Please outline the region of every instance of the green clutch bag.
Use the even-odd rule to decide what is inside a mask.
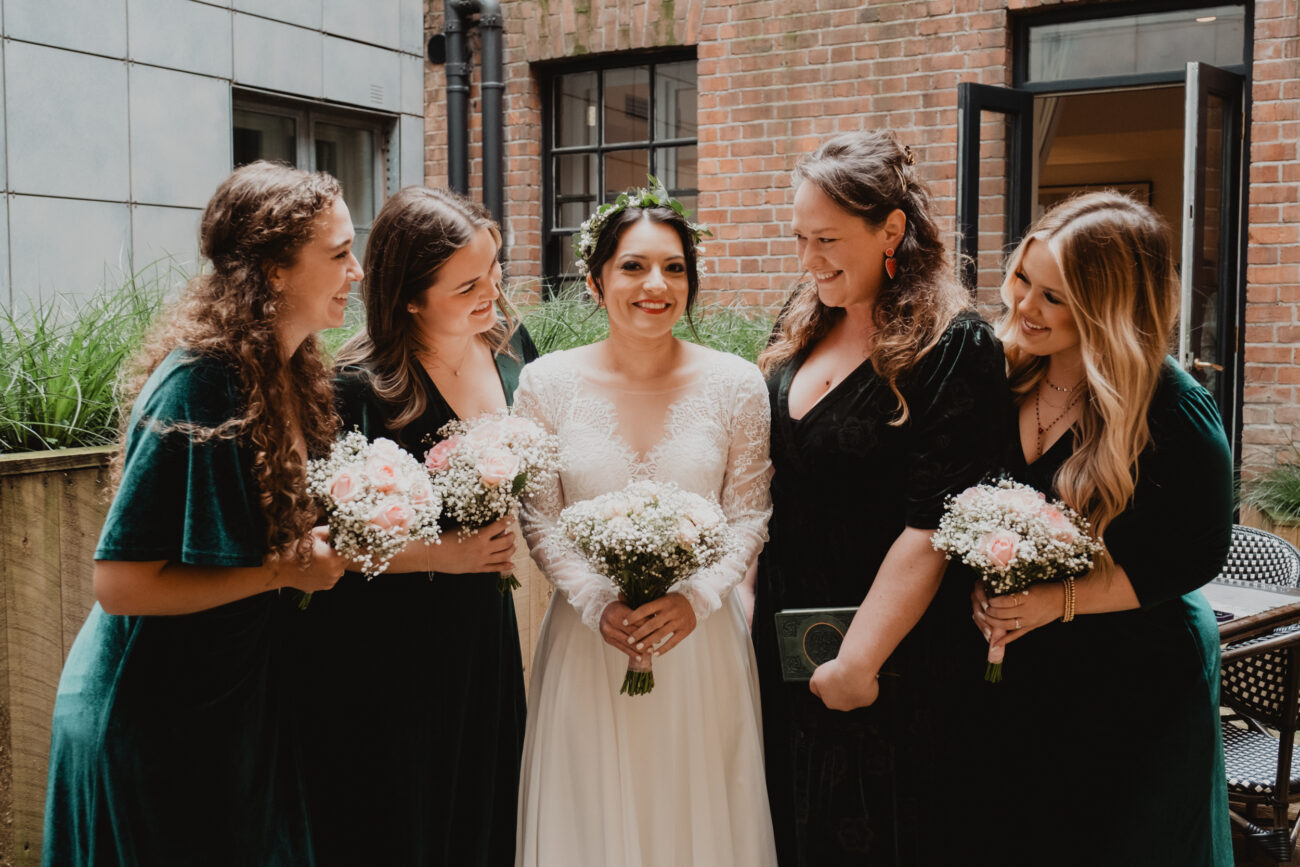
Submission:
[[[852,620],[857,611],[857,607],[786,609],[774,613],[783,680],[789,682],[807,682],[817,666],[836,657],[842,642]]]

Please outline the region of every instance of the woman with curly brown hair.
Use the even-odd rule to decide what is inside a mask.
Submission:
[[[801,264],[811,279],[793,294],[759,363],[768,380],[772,417],[773,509],[769,543],[760,556],[753,630],[761,683],[768,788],[782,865],[932,862],[938,842],[923,810],[932,787],[935,749],[943,744],[940,723],[950,715],[958,693],[945,694],[939,673],[968,661],[971,683],[978,682],[983,658],[977,643],[963,653],[951,636],[965,637],[969,582],[944,580],[946,561],[929,543],[947,495],[971,485],[996,464],[1009,407],[1000,345],[956,281],[910,153],[888,132],[836,136],[800,162],[795,171],[794,232]],[[774,621],[778,610],[859,606],[836,658],[817,667],[810,684],[784,681]]]
[[[510,571],[515,539],[511,518],[504,518],[465,539],[448,527],[435,547],[413,541],[373,582],[350,570],[332,592],[313,600],[301,619],[301,705],[306,782],[318,865],[436,865],[488,867],[513,863],[516,798],[525,715],[522,661],[513,597],[499,593],[497,575]],[[376,217],[368,243],[364,285],[366,327],[340,350],[336,382],[338,407],[345,428],[357,428],[369,438],[389,437],[421,460],[447,422],[503,409],[511,403],[522,366],[538,354],[501,295],[500,230],[483,207],[446,190],[407,187],[389,199]]]
[[[134,360],[125,390],[129,412],[116,469],[117,488],[94,558],[95,604],[65,663],[54,712],[43,856],[45,865],[116,864],[302,865],[312,863],[307,820],[282,697],[285,684],[281,587],[313,592],[333,587],[345,564],[328,545],[305,486],[305,461],[327,450],[337,429],[329,380],[314,333],[341,324],[350,284],[363,276],[351,249],[354,230],[338,184],[330,177],[261,161],[238,169],[218,188],[202,216],[201,249],[212,268],[195,280]]]

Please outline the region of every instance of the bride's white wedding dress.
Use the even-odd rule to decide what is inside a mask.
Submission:
[[[665,390],[629,392],[598,384],[584,367],[584,349],[548,355],[525,367],[515,399],[515,408],[560,436],[565,468],[556,484],[524,506],[520,520],[533,556],[556,588],[535,651],[520,789],[516,864],[527,867],[762,867],[776,863],[762,759],[758,681],[742,604],[732,591],[763,543],[770,510],[768,474],[769,403],[764,383],[755,366],[734,356],[690,346],[697,376]],[[563,506],[621,488],[633,479],[669,481],[720,503],[740,544],[736,553],[678,586],[699,619],[695,630],[675,648],[654,660],[655,688],[647,695],[631,697],[619,694],[629,657],[604,643],[597,630],[602,610],[618,596],[612,584],[566,544],[555,523]]]

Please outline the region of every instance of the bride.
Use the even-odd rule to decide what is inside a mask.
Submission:
[[[522,770],[516,864],[522,867],[727,867],[760,867],[777,863],[763,772],[757,678],[744,607],[735,589],[764,541],[770,506],[768,475],[769,404],[764,381],[752,363],[674,338],[671,327],[690,309],[698,290],[696,255],[701,228],[685,221],[662,188],[629,193],[623,204],[607,205],[583,225],[577,251],[590,293],[608,312],[611,333],[606,341],[544,357],[523,369],[515,406],[560,436],[566,468],[556,484],[524,506],[520,520],[533,556],[556,588],[536,648]],[[681,582],[668,595],[633,610],[621,601],[615,587],[567,545],[556,523],[562,507],[644,479],[668,481],[720,503],[740,544],[735,554]],[[653,655],[654,691],[636,698],[618,694],[630,658]]]

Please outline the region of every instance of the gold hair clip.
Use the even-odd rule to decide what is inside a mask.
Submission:
[[[904,162],[909,166],[913,166],[915,162],[912,150],[909,146],[905,145],[903,146],[904,156]]]

